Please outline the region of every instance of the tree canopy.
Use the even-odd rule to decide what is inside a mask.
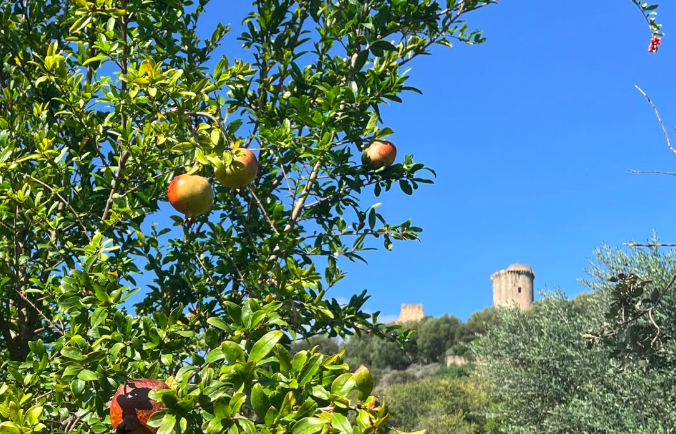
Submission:
[[[487,334],[475,342],[476,355],[482,361],[478,373],[495,399],[501,403],[507,433],[567,433],[571,432],[636,433],[668,432],[676,423],[673,418],[676,408],[671,398],[676,392],[676,378],[673,374],[674,346],[670,342],[648,359],[634,352],[629,363],[620,354],[617,347],[608,345],[588,345],[583,336],[588,331],[601,329],[607,320],[607,307],[612,303],[614,286],[611,277],[628,268],[654,281],[655,288],[659,287],[674,273],[675,255],[637,250],[633,252],[603,248],[598,251],[598,259],[590,269],[590,278],[586,283],[596,291],[568,301],[559,293],[552,293],[525,314],[512,310],[500,310],[500,325],[490,328]],[[655,317],[664,333],[671,335],[675,323],[672,312],[665,312]],[[673,293],[668,295],[667,305],[674,306]],[[627,334],[625,344],[634,338]]]
[[[389,415],[368,387],[368,373],[353,374],[339,356],[304,350],[291,356],[287,349],[292,338],[324,334],[332,337],[364,332],[404,340],[408,337],[397,327],[377,324],[377,315],[364,312],[367,293],[356,294],[344,306],[326,293],[344,277],[340,261],[364,259],[363,252],[380,244],[391,250],[394,241],[415,240],[422,229],[408,221],[392,223],[373,205],[358,200],[368,190],[381,197],[394,187],[410,195],[422,184],[430,183],[434,173],[412,157],[413,145],[400,142],[397,163],[376,168],[360,155],[373,143],[393,134],[379,110],[383,104],[401,102],[408,92],[420,92],[408,85],[407,65],[436,45],[483,42],[483,37],[465,22],[465,15],[494,2],[381,1],[257,0],[244,20],[245,30],[238,38],[254,61],[242,62],[235,54],[214,56],[229,27],[221,24],[206,38],[200,24],[209,0],[0,0],[0,379],[0,432],[100,433],[110,431],[107,405],[118,387],[133,378],[160,378],[171,388],[150,393],[166,407],[149,420],[159,433],[313,433],[321,431],[367,433],[384,430]],[[150,225],[151,217],[161,211],[170,180],[181,174],[197,174],[208,180],[215,193],[213,208],[206,215],[173,215],[175,228]],[[222,174],[238,166],[242,148],[253,152],[260,168],[251,183],[233,188],[222,181]],[[141,299],[130,313],[124,302],[140,289]]]

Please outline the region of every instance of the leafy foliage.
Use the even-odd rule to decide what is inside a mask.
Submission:
[[[587,284],[606,294],[608,305],[604,314],[605,320],[603,326],[590,331],[585,336],[590,345],[602,345],[612,350],[611,355],[625,363],[647,365],[672,366],[676,361],[671,347],[676,325],[671,307],[676,300],[673,287],[676,280],[676,263],[674,252],[660,253],[657,246],[648,250],[633,247],[631,255],[623,251],[612,251],[607,248],[599,252],[599,261],[591,270],[594,279]],[[656,246],[660,243],[654,237],[649,243]]]
[[[472,359],[468,346],[472,341],[486,332],[487,328],[497,322],[498,318],[494,309],[489,308],[475,313],[464,323],[455,317],[447,315],[439,317],[428,317],[417,323],[406,323],[404,328],[413,332],[408,343],[402,348],[393,342],[368,335],[354,336],[345,344],[346,360],[351,365],[365,365],[375,370],[403,370],[414,364],[446,363],[446,354],[452,354]]]
[[[609,279],[628,267],[658,285],[666,280],[674,265],[674,257],[640,252],[628,253],[605,248],[598,252],[598,260],[590,270],[592,278],[587,283],[597,292],[580,296],[574,300],[567,300],[559,293],[551,294],[525,314],[509,309],[499,310],[501,322],[474,344],[477,356],[482,362],[478,374],[485,382],[491,395],[502,404],[505,433],[567,433],[571,432],[636,433],[668,432],[675,424],[673,403],[662,398],[676,392],[672,361],[673,346],[667,345],[660,350],[663,363],[655,364],[624,363],[616,358],[616,347],[602,345],[588,347],[582,336],[585,330],[600,330],[606,321],[606,311],[616,286]],[[660,317],[666,334],[676,324],[670,319]],[[674,299],[664,298],[670,304]]]
[[[640,11],[649,27],[652,34],[659,37],[664,35],[661,31],[662,25],[657,22],[657,10],[659,6],[658,4],[650,3],[644,1],[638,0],[631,0],[634,4]]]
[[[419,382],[395,385],[388,389],[385,398],[393,414],[391,425],[405,429],[425,428],[429,434],[440,434],[455,433],[460,434],[499,433],[499,421],[489,417],[485,418],[484,414],[490,411],[491,406],[489,397],[484,389],[477,379],[464,377],[452,379],[430,379]]]
[[[220,24],[209,37],[202,38],[199,22],[209,0],[21,0],[0,0],[0,360],[0,433],[100,433],[110,431],[106,405],[118,386],[130,378],[147,377],[165,379],[172,389],[153,393],[167,408],[151,420],[161,433],[369,433],[386,430],[387,411],[363,386],[363,372],[354,376],[340,358],[306,350],[289,355],[290,338],[325,334],[332,337],[364,332],[404,340],[409,336],[395,327],[377,324],[377,316],[362,311],[368,295],[358,293],[344,306],[325,294],[344,277],[338,259],[360,260],[376,239],[390,250],[395,240],[416,240],[421,230],[409,221],[394,225],[373,205],[360,204],[359,195],[372,189],[377,196],[395,187],[410,195],[434,173],[408,154],[398,164],[377,170],[361,164],[358,156],[371,141],[393,134],[380,115],[381,104],[400,101],[411,89],[404,66],[437,44],[480,43],[484,39],[464,22],[465,15],[494,1],[383,1],[257,0],[239,38],[254,58],[252,64],[226,55],[207,67],[229,27]],[[216,197],[213,212],[194,220],[173,216],[176,228],[150,226],[149,217],[160,210],[169,181],[179,173],[199,173],[212,181],[215,169],[232,164],[232,152],[243,147],[256,151],[261,168],[254,182],[244,189],[229,189],[213,181]],[[137,290],[144,289],[134,316],[126,310],[124,302]],[[136,283],[142,273],[149,286]]]

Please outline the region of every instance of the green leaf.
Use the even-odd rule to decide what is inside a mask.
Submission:
[[[252,389],[251,396],[251,403],[255,413],[262,420],[264,420],[266,414],[270,408],[270,401],[263,388],[258,382]]]
[[[82,369],[78,374],[78,378],[83,381],[98,381],[99,377],[96,373],[92,371],[87,369]]]
[[[256,434],[256,429],[255,425],[252,421],[245,419],[238,419],[237,422],[241,429],[240,431],[244,434]]]
[[[364,134],[367,135],[371,133],[376,131],[378,122],[379,119],[377,114],[376,113],[372,113],[368,123],[364,131]]]
[[[317,354],[312,356],[308,362],[304,365],[298,377],[298,383],[299,387],[302,387],[312,380],[313,377],[315,376],[322,364],[322,354]]]
[[[82,29],[90,23],[91,19],[91,15],[85,15],[80,18],[74,22],[74,24],[70,27],[69,32],[69,33],[73,33],[75,34],[79,33]]]
[[[230,341],[226,341],[222,343],[221,348],[222,351],[228,364],[234,364],[238,362],[245,362],[245,356],[244,352],[240,346],[234,342]]]
[[[272,350],[279,340],[283,337],[283,333],[280,331],[270,331],[255,343],[249,355],[248,361],[253,361],[257,362],[261,360],[267,356]]]
[[[174,415],[170,414],[165,414],[162,420],[161,426],[157,432],[157,434],[169,434],[174,432],[174,428],[176,424],[176,419]]]
[[[70,359],[79,361],[84,359],[84,358],[80,350],[76,348],[70,347],[66,347],[62,349],[60,353],[65,357]]]
[[[334,412],[332,415],[332,426],[337,429],[343,434],[353,434],[353,429],[348,419],[343,415],[339,413]]]
[[[42,83],[50,79],[50,77],[48,76],[41,76],[35,81],[34,86],[37,87]],[[5,145],[1,145],[0,143],[0,146],[4,146]],[[63,148],[66,149],[68,148]]]
[[[215,349],[209,352],[206,358],[206,363],[213,363],[219,360],[225,359],[225,355],[220,347]]]
[[[413,191],[412,187],[408,181],[404,180],[400,180],[399,183],[401,189],[405,194],[410,195],[414,192]]]
[[[224,320],[218,317],[211,317],[207,319],[207,323],[221,330],[225,331],[229,331],[231,329],[230,328]]]
[[[21,434],[20,430],[14,423],[10,422],[4,422],[0,424],[0,434]]]
[[[11,375],[16,381],[19,385],[24,385],[25,378],[24,377],[19,371],[14,368],[10,366],[7,369]]]
[[[289,391],[285,396],[283,400],[279,412],[279,416],[283,417],[291,413],[292,409],[296,403],[296,399],[293,391]]]
[[[28,424],[30,426],[36,425],[43,411],[43,406],[35,406],[28,410],[25,417]]]
[[[107,58],[106,55],[102,54],[97,55],[97,56],[90,58],[83,62],[83,66],[85,66],[91,63],[98,61],[103,60]]]
[[[356,382],[352,373],[344,373],[338,377],[334,380],[331,386],[331,393],[340,397],[344,397],[356,386]]]
[[[276,351],[281,373],[285,375],[285,376],[289,376],[289,374],[292,368],[292,365],[290,353],[282,346],[278,346]]]
[[[269,427],[273,425],[276,421],[279,415],[279,414],[278,410],[274,407],[270,407],[266,414],[264,419],[265,423],[266,426]]]
[[[212,144],[215,146],[218,144],[220,137],[220,131],[216,128],[213,129],[210,136]]]
[[[292,434],[313,434],[321,431],[324,425],[328,423],[327,421],[322,419],[311,417],[307,417],[299,421],[294,425],[292,430]]]

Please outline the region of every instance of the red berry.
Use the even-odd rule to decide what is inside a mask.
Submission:
[[[653,36],[653,37],[650,42],[649,48],[649,52],[652,53],[657,52],[661,43],[661,38],[657,36]]]

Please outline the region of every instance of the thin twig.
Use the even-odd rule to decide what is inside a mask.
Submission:
[[[654,104],[651,99],[638,85],[634,87],[646,98],[648,102],[651,106],[656,116],[662,130],[666,139],[667,145],[672,152],[672,153],[676,154],[676,150],[672,147],[668,133],[660,116],[657,108]]]
[[[126,150],[121,150],[119,158],[117,172],[115,176],[114,182],[107,199],[101,219],[102,222],[107,221],[112,209],[114,197],[121,183],[122,177],[126,162],[129,156],[129,152]],[[128,53],[127,44],[128,19],[127,15],[123,16],[121,21],[122,27],[121,38],[123,42],[121,73],[125,76],[128,72],[128,61],[127,57]],[[127,123],[127,117],[123,111],[121,114],[121,127],[126,129]],[[124,94],[127,88],[127,84],[124,80],[121,85],[122,93]],[[127,0],[123,0],[121,5],[122,9],[126,9],[127,4]]]
[[[121,197],[125,197],[130,194],[142,187],[150,183],[155,181],[159,178],[166,175],[181,169],[182,166],[179,166],[160,173],[152,177],[152,181],[145,181],[140,183],[126,191],[125,193],[121,195]]]
[[[676,244],[665,244],[659,243],[651,244],[631,243],[623,243],[624,246],[631,247],[646,247],[650,248],[661,247],[676,247]]]
[[[653,308],[651,308],[648,313],[650,321],[651,321],[654,326],[657,330],[657,332],[653,339],[651,340],[651,344],[654,345],[661,333],[661,329],[657,323],[656,322],[653,315]]]
[[[249,187],[248,188],[249,192],[251,193],[260,210],[261,210],[268,222],[271,228],[276,235],[280,235],[279,232],[275,226],[274,222],[271,219],[267,213],[263,205],[257,196],[253,188]]]
[[[214,289],[216,289],[217,285],[208,269],[205,265],[201,259],[199,254],[196,254],[195,256],[197,260],[204,272],[211,284],[213,285]]]
[[[91,243],[92,239],[89,233],[89,230],[84,223],[80,218],[78,214],[73,208],[67,200],[57,192],[50,186],[42,181],[30,175],[25,175],[29,178],[35,182],[46,188],[61,201],[64,205],[68,207],[81,227],[83,228],[84,233]]]
[[[676,274],[674,274],[669,282],[665,288],[659,293],[659,297],[653,302],[653,306],[646,310],[645,310],[637,315],[626,320],[618,324],[619,327],[623,327],[631,323],[633,323],[644,316],[644,315],[648,314],[658,306],[661,302],[664,296],[672,287],[676,281]]]
[[[25,296],[20,290],[16,290],[15,292],[36,311],[37,311],[42,318],[53,328],[57,331],[63,336],[65,335],[65,331],[56,326],[35,304],[30,301],[30,299]]]
[[[121,183],[122,178],[122,174],[124,170],[125,164],[128,158],[129,154],[125,149],[120,155],[119,159],[117,172],[115,176],[114,182],[109,194],[101,219],[104,223],[107,220],[111,212],[114,199],[114,197]]]
[[[320,156],[313,167],[311,174],[292,210],[291,215],[283,231],[285,234],[289,234],[294,228],[301,213],[304,208],[306,200],[309,195],[311,188],[312,188],[320,170],[323,160],[323,156]],[[273,262],[277,259],[280,252],[279,244],[277,244],[270,258],[270,262]]]
[[[676,176],[676,173],[672,172],[658,171],[639,171],[630,169],[628,170],[630,173],[639,174],[655,174],[672,176]]]
[[[288,175],[284,167],[281,157],[278,153],[273,150],[272,151],[272,152],[280,163],[280,168],[282,172],[284,179],[286,180],[287,186],[289,193],[289,197],[293,197],[293,190],[290,183]]]
[[[222,121],[215,116],[210,113],[202,111],[185,111],[184,114],[190,117],[203,117],[207,118],[213,122],[216,123],[220,130],[224,136],[228,145],[231,146],[232,142],[227,131],[225,126]],[[171,108],[160,114],[164,115],[178,111],[178,108]]]

